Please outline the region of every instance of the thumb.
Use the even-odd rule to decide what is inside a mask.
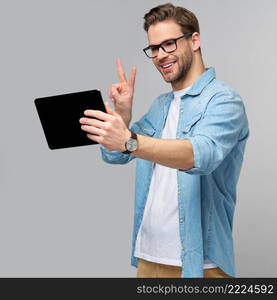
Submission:
[[[108,102],[105,102],[105,108],[107,113],[111,115],[117,115],[115,111],[113,111]]]

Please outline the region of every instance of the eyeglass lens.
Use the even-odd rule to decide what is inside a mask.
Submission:
[[[163,50],[164,51],[170,53],[168,52],[172,52],[176,50],[176,44],[174,40],[170,40],[165,42],[160,45],[151,47],[146,50],[149,57],[154,57],[158,55],[159,50],[160,46]]]

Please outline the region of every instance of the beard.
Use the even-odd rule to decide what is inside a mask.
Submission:
[[[177,62],[175,63],[178,65],[173,67],[178,68],[175,74],[173,73],[164,74],[162,70],[158,69],[161,74],[166,82],[175,85],[180,82],[182,82],[187,75],[190,69],[192,64],[193,56],[191,52],[189,50],[180,57],[179,58]]]

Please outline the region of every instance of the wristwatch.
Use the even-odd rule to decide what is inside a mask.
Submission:
[[[138,147],[137,134],[131,131],[130,130],[131,134],[131,137],[126,141],[125,145],[126,151],[125,151],[121,153],[128,154],[129,154],[135,151]]]

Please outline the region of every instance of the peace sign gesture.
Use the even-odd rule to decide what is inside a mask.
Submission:
[[[116,112],[121,115],[127,127],[128,127],[131,120],[132,106],[134,91],[136,72],[136,68],[132,67],[129,80],[127,80],[122,64],[120,59],[118,58],[116,61],[118,77],[119,79],[119,83],[114,84],[113,83],[109,89],[109,96],[113,103],[115,108]]]

